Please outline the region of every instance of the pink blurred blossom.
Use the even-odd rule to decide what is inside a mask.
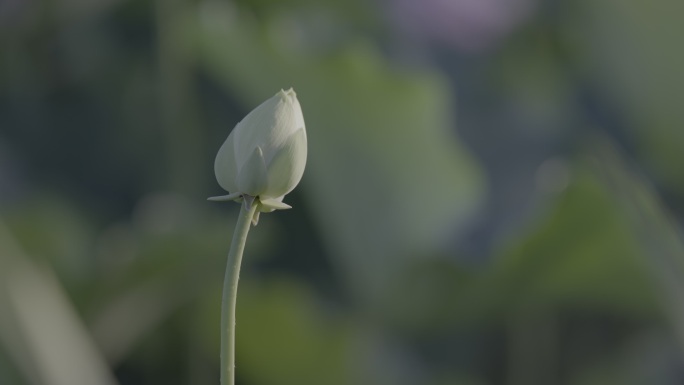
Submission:
[[[470,51],[482,51],[507,35],[530,15],[536,6],[537,0],[386,0],[389,10],[389,16],[398,27],[416,39],[436,41],[447,44],[459,50]]]

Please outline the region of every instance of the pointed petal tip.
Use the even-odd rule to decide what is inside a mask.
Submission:
[[[240,193],[231,193],[231,194],[220,196],[215,196],[207,198],[208,201],[213,201],[217,202],[224,201],[231,201],[235,200],[240,199],[242,194]]]
[[[260,212],[258,211],[256,211],[251,221],[253,226],[257,226],[258,222],[259,222]]]
[[[296,100],[296,93],[293,88],[294,87],[291,87],[287,89],[282,89],[277,93],[283,98],[295,98]]]
[[[290,209],[293,207],[280,201],[276,199],[263,199],[261,200],[260,201],[261,205],[266,209],[271,210],[277,210]]]

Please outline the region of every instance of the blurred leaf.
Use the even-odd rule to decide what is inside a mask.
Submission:
[[[59,282],[47,266],[41,266],[28,259],[15,243],[4,224],[0,223],[0,340],[12,355],[17,365],[28,379],[36,384],[55,385],[113,385],[117,383],[82,322]]]
[[[643,253],[643,261],[646,265],[659,292],[658,299],[668,315],[682,347],[684,347],[684,305],[681,301],[684,297],[684,242],[681,229],[655,191],[645,178],[630,169],[616,147],[608,141],[604,139],[597,141],[594,154],[597,166],[605,177],[607,182],[630,224],[635,237]]]
[[[437,380],[429,383],[429,385],[484,385],[487,383],[480,379],[469,376],[461,375],[449,374],[439,376],[441,377]]]
[[[23,385],[27,383],[26,381],[22,380],[20,375],[17,371],[16,367],[13,366],[10,359],[7,355],[2,346],[0,346],[0,383],[4,384],[13,385]]]
[[[55,194],[46,193],[33,196],[28,196],[5,210],[4,215],[6,222],[11,229],[17,240],[26,250],[27,254],[49,261],[59,275],[65,282],[67,288],[72,289],[90,279],[93,267],[88,253],[90,245],[94,232],[87,217],[73,204]]]
[[[625,223],[619,208],[611,195],[601,183],[587,162],[579,161],[572,171],[572,181],[565,192],[558,196],[557,202],[547,217],[540,220],[531,234],[508,250],[504,249],[490,276],[485,281],[497,295],[503,308],[533,305],[570,305],[579,304],[611,311],[621,312],[625,311],[645,315],[655,310],[655,293],[649,276],[644,273],[638,246]]]
[[[572,376],[568,383],[572,385],[649,385],[653,384],[668,385],[676,385],[681,383],[680,373],[681,353],[670,338],[670,336],[651,331],[638,336],[627,344],[613,356],[592,362],[587,367],[581,368],[576,375]]]
[[[276,384],[281,385],[315,385],[319,384],[346,385],[355,383],[351,378],[349,348],[352,334],[345,316],[327,308],[308,286],[302,283],[285,277],[269,277],[263,280],[247,276],[241,280],[237,314],[237,339],[236,343],[238,378],[243,378],[250,383],[262,385]],[[220,298],[218,294],[203,301],[203,318],[214,320],[217,327],[220,309],[215,305]],[[211,346],[209,350],[219,352],[218,328],[204,330],[206,343]]]
[[[597,87],[593,88],[607,109],[614,109],[621,117],[620,121],[608,123],[626,123],[625,132],[634,136],[633,143],[660,181],[680,197],[684,196],[684,182],[679,165],[684,164],[684,154],[681,150],[681,145],[684,141],[684,110],[681,106],[681,96],[684,92],[684,50],[680,49],[684,33],[684,25],[680,17],[684,12],[684,2],[677,0],[658,0],[646,2],[639,0],[592,0],[566,3],[562,26],[563,37],[584,78]]]
[[[236,211],[225,217],[225,212],[211,208],[214,213],[210,215],[210,203],[199,204],[174,194],[157,194],[142,199],[130,223],[120,224],[109,229],[100,240],[98,259],[100,263],[100,276],[92,291],[88,312],[94,335],[111,361],[119,363],[138,345],[146,334],[153,331],[183,307],[214,291],[219,294]],[[247,269],[267,253],[271,231],[268,220],[264,220],[252,234],[243,268]],[[220,299],[213,304],[220,309]]]
[[[388,312],[407,325],[428,332],[439,333],[440,326],[448,328],[455,323],[465,327],[505,322],[509,316],[522,310],[540,308],[553,309],[581,307],[607,313],[628,314],[638,317],[649,317],[658,311],[658,293],[654,286],[654,281],[645,269],[639,246],[626,223],[619,205],[598,178],[590,163],[581,161],[572,170],[572,180],[568,188],[549,203],[549,212],[521,230],[519,236],[500,246],[491,264],[479,267],[459,267],[449,263],[424,262],[413,266],[407,276],[397,281],[394,288],[398,302],[386,304]]]

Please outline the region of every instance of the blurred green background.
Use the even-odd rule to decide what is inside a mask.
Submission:
[[[213,177],[213,157],[232,128],[247,112],[282,88],[294,87],[303,108],[309,140],[309,160],[302,184],[284,200],[295,209],[265,215],[251,233],[243,266],[238,305],[237,376],[240,385],[519,385],[684,384],[684,251],[680,228],[684,212],[684,49],[684,3],[679,0],[449,0],[239,0],[1,0],[0,5],[0,385],[69,385],[218,384],[220,294],[224,267],[238,205],[206,202],[206,197],[223,193]]]

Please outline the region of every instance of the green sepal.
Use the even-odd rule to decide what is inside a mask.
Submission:
[[[269,212],[275,210],[289,209],[292,208],[290,205],[284,203],[279,200],[275,199],[260,199],[261,204],[261,208],[260,208],[262,212]]]
[[[239,193],[232,193],[227,195],[219,196],[215,196],[207,198],[207,200],[212,201],[237,201],[241,199],[242,195],[242,194],[238,192]]]

